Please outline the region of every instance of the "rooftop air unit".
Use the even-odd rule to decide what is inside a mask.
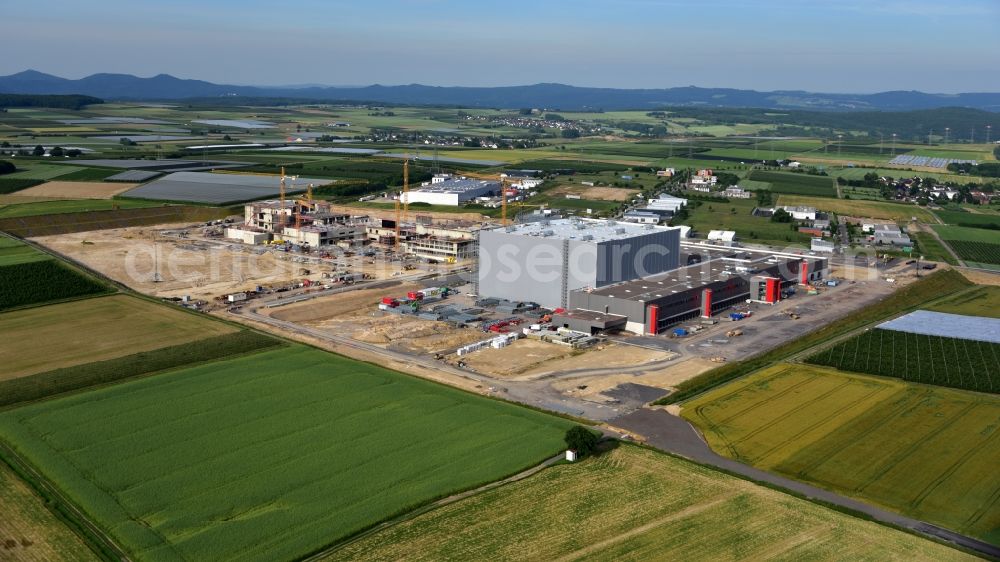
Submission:
[[[583,235],[581,238],[581,240],[586,241],[593,240],[593,235],[587,234],[588,235]]]

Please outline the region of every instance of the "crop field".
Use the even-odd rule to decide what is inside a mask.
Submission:
[[[88,182],[58,180],[49,182],[20,191],[14,196],[42,197],[53,199],[108,199],[137,185],[133,183],[113,182]]]
[[[756,170],[749,175],[748,179],[771,183],[770,191],[777,193],[823,197],[835,197],[834,179],[830,177],[803,174],[775,172]]]
[[[47,509],[43,501],[0,460],[0,503],[3,507],[3,515],[0,519],[0,560],[27,562],[81,562],[99,560],[88,547],[54,515]]]
[[[0,194],[7,194],[12,193],[43,183],[43,180],[19,178],[0,177]]]
[[[957,261],[942,243],[938,239],[928,232],[914,230],[909,231],[910,238],[916,242],[917,251],[917,255],[922,255],[925,260],[944,262],[953,265],[957,265]]]
[[[845,373],[819,367],[779,364],[718,388],[686,404],[682,414],[700,427],[712,448],[729,457],[866,501],[1000,545],[1000,481],[989,477],[1000,463],[1000,397]]]
[[[50,257],[19,241],[2,236],[0,236],[0,267],[16,265],[18,264],[51,259]]]
[[[940,225],[933,225],[932,227],[942,239],[949,241],[960,241],[979,242],[996,244],[1000,243],[1000,230],[993,230],[985,228],[979,228],[962,226]]]
[[[993,236],[1000,238],[1000,214],[992,212],[985,212],[975,213],[963,211],[945,210],[933,211],[941,220],[947,224],[961,227],[984,228],[991,228],[996,231]]]
[[[977,287],[969,291],[960,293],[946,299],[937,302],[926,309],[946,313],[1000,318],[1000,286],[993,286],[987,285]]]
[[[0,311],[16,307],[38,304],[58,300],[110,292],[109,288],[93,279],[54,260],[23,261],[12,265],[0,265]]]
[[[665,455],[627,444],[597,457],[577,464],[556,466],[524,480],[446,506],[368,536],[333,553],[326,560],[404,560],[423,561],[450,560],[732,560],[798,559],[963,560],[972,558],[950,548],[856,518]]]
[[[223,323],[209,320],[178,309],[126,295],[113,295],[14,311],[0,315],[0,330],[5,336],[0,342],[0,354],[5,360],[4,370],[0,375],[0,380],[15,378],[39,372],[107,359],[235,332],[235,328]]]
[[[952,248],[967,265],[975,266],[977,265],[992,269],[998,269],[994,266],[1000,265],[1000,244],[994,243],[967,241],[965,240],[946,240]]]
[[[884,329],[873,329],[839,343],[806,359],[809,363],[829,366],[842,370],[899,378],[909,381],[984,392],[1000,393],[1000,344],[978,341],[910,333]]]
[[[932,224],[937,222],[927,210],[915,205],[902,204],[887,202],[835,199],[783,194],[778,197],[777,205],[798,206],[812,206],[824,211],[828,211],[843,215],[872,218],[879,218],[905,222],[914,217],[923,222]]]
[[[563,449],[562,437],[570,422],[306,347],[290,347],[192,367],[0,412],[0,435],[133,554],[140,559],[259,560],[295,559],[353,534],[388,517],[449,493],[495,480],[526,468]]]
[[[43,215],[73,213],[92,211],[110,211],[116,209],[134,209],[156,207],[162,207],[161,203],[139,200],[116,200],[87,199],[83,200],[30,201],[25,203],[11,204],[0,206],[0,218],[30,217]]]
[[[67,206],[61,207],[54,202],[27,203],[13,207],[23,207],[29,205],[38,212],[29,214],[15,213],[11,216],[0,216],[0,229],[26,238],[123,227],[184,222],[196,222],[220,219],[227,215],[228,209],[216,207],[201,207],[177,205],[167,206],[156,202],[137,201],[135,205],[123,200],[117,209],[82,211],[73,207],[77,205],[112,205],[120,201],[87,200],[67,202]]]
[[[18,172],[5,176],[9,178],[33,179],[38,180],[47,180],[66,175],[73,172],[84,170],[84,168],[75,166],[55,164],[33,164],[28,167],[21,169]]]

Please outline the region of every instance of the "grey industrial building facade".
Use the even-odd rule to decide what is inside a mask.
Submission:
[[[518,301],[530,301],[552,308],[569,306],[571,292],[581,288],[594,289],[676,269],[680,262],[680,228],[658,227],[585,219],[555,219],[557,220],[519,224],[509,227],[481,231],[479,235],[479,265],[477,291],[479,295]]]
[[[822,278],[827,268],[826,259],[742,249],[713,248],[705,252],[703,261],[664,274],[652,276],[595,289],[571,290],[569,302],[570,313],[581,311],[614,317],[626,317],[625,329],[635,333],[660,333],[673,324],[701,316],[706,316],[751,297],[751,279],[759,277],[778,277],[782,287],[809,282]],[[608,321],[599,316],[592,326],[597,331]],[[575,314],[572,322],[578,329],[585,316]],[[685,246],[684,254],[695,255],[695,249]],[[562,319],[556,315],[553,322],[570,324]]]

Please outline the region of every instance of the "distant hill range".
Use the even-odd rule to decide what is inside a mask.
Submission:
[[[914,91],[894,91],[871,94],[829,94],[794,91],[762,92],[736,89],[687,87],[659,89],[625,89],[580,87],[547,83],[524,86],[492,87],[438,87],[415,84],[395,86],[335,87],[312,86],[296,87],[267,87],[223,85],[197,80],[181,79],[165,74],[144,78],[123,74],[96,74],[77,80],[66,79],[32,70],[0,77],[0,93],[31,94],[83,94],[110,100],[179,100],[193,98],[245,97],[252,98],[285,98],[322,101],[346,101],[409,105],[434,105],[505,108],[539,108],[569,110],[653,109],[670,106],[740,107],[847,111],[860,110],[904,110],[963,107],[1000,112],[1000,93],[932,94]]]

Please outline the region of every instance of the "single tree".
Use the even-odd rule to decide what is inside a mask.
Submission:
[[[576,451],[577,455],[582,458],[590,454],[594,449],[598,441],[598,436],[583,426],[577,425],[567,431],[565,437],[567,448]]]
[[[39,145],[37,145],[34,149],[32,153],[35,156],[42,156],[45,154],[45,150],[43,146]]]

